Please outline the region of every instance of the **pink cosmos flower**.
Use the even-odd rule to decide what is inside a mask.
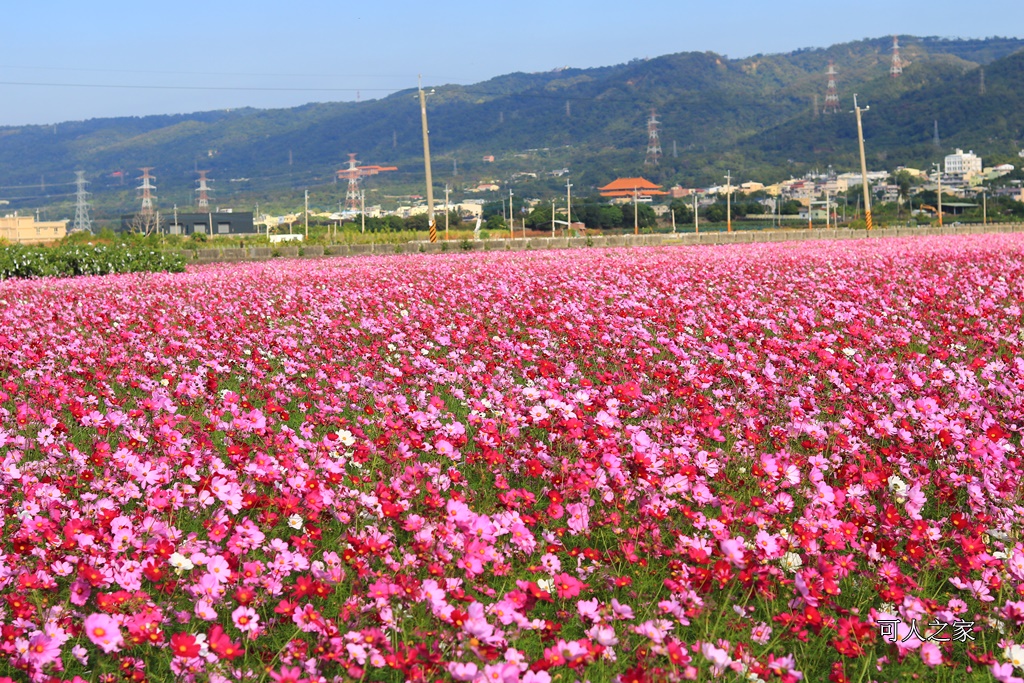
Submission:
[[[110,615],[99,613],[92,613],[84,620],[83,629],[90,641],[101,649],[104,653],[118,652],[123,644],[123,640],[117,623]]]
[[[236,628],[243,632],[250,633],[255,632],[259,627],[259,616],[254,609],[244,606],[240,606],[231,613],[232,620]]]
[[[55,660],[59,657],[60,651],[60,644],[57,640],[42,633],[38,633],[29,638],[26,656],[32,663],[39,667]]]
[[[464,663],[458,662],[450,662],[448,666],[449,672],[456,681],[473,681],[476,677],[479,669],[475,663],[469,662]]]
[[[729,538],[721,541],[719,545],[724,556],[730,563],[739,568],[744,568],[746,565],[744,558],[744,547],[742,542],[734,538]]]
[[[923,662],[928,666],[933,668],[942,664],[943,660],[941,651],[935,643],[929,641],[923,643],[920,649],[920,655]]]

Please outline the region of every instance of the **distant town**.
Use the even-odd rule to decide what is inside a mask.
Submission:
[[[596,189],[601,202],[613,207],[635,204],[643,209],[646,227],[651,227],[651,215],[663,228],[682,219],[715,223],[737,221],[773,224],[794,221],[837,224],[850,222],[861,216],[861,173],[827,170],[770,184],[753,179],[723,178],[723,183],[706,187],[660,186],[642,177],[617,178]],[[148,170],[142,176],[143,211],[121,217],[120,231],[177,235],[267,235],[274,241],[303,239],[297,228],[311,221],[341,226],[371,219],[424,219],[428,209],[423,197],[413,195],[387,211],[378,204],[365,207],[361,179],[392,168],[358,166],[353,157],[343,172],[349,183],[345,204],[337,211],[297,211],[281,214],[210,207],[206,174],[199,181],[198,207],[159,211],[147,196]],[[986,167],[979,155],[958,148],[931,169],[899,168],[867,172],[873,205],[895,204],[902,221],[931,220],[941,212],[952,218],[980,208],[987,199],[1003,198],[1024,203],[1024,186],[1016,179],[989,189],[988,184],[1014,172],[1014,164]],[[545,199],[513,196],[514,212],[508,212],[509,184],[539,175],[528,171],[515,173],[508,181],[488,180],[464,189],[463,193],[477,197],[441,200],[436,207],[440,216],[448,215],[470,227],[509,230],[513,225],[538,227],[537,210],[546,210],[544,222],[564,227],[566,201],[573,201],[573,228],[603,227],[579,216],[581,198],[595,195],[578,192],[573,200],[569,181],[566,196]],[[75,230],[75,220],[41,221],[35,216],[13,213],[0,217],[0,238],[13,243],[45,243],[59,240]],[[569,168],[546,172],[555,177],[569,177]],[[623,226],[632,225],[632,211],[618,218]],[[83,222],[81,206],[76,221]],[[923,195],[928,201],[914,201]]]

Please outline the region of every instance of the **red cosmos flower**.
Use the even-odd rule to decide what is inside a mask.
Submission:
[[[176,633],[171,636],[170,645],[171,649],[175,656],[189,659],[198,656],[201,649],[196,639],[193,635],[186,633]]]
[[[636,666],[629,669],[620,676],[621,683],[647,683],[649,679],[643,666],[638,663]]]
[[[983,552],[985,549],[985,545],[981,538],[967,536],[963,536],[960,540],[960,544],[964,552],[969,555],[973,555]]]
[[[987,437],[992,441],[998,441],[1008,437],[1009,433],[1003,429],[1000,425],[996,424],[989,427],[985,432]]]
[[[143,567],[143,575],[149,580],[153,582],[158,582],[166,578],[168,573],[166,569],[156,562],[148,562]]]
[[[666,648],[670,661],[676,666],[681,666],[689,663],[691,658],[684,645],[675,640],[671,640],[666,644]]]
[[[256,595],[255,590],[248,586],[241,586],[234,592],[233,597],[241,606],[248,606],[255,599]]]
[[[558,597],[564,599],[578,596],[583,589],[589,586],[574,577],[566,573],[561,573],[553,577]]]
[[[274,613],[289,617],[290,617],[298,607],[297,602],[292,602],[286,599],[282,599],[274,609]]]

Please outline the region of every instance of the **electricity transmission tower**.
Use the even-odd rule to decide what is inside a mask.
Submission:
[[[76,171],[76,208],[75,217],[72,228],[72,232],[87,231],[92,233],[92,225],[89,210],[89,204],[87,198],[90,193],[86,191],[85,187],[87,184],[84,171]]]

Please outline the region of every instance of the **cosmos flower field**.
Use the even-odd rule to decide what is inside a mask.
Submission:
[[[411,256],[204,266],[180,273],[0,282],[0,681],[240,681],[288,683],[345,681],[542,683],[584,681],[1024,681],[1024,509],[1020,439],[1024,423],[1024,236],[977,236],[711,247]]]

